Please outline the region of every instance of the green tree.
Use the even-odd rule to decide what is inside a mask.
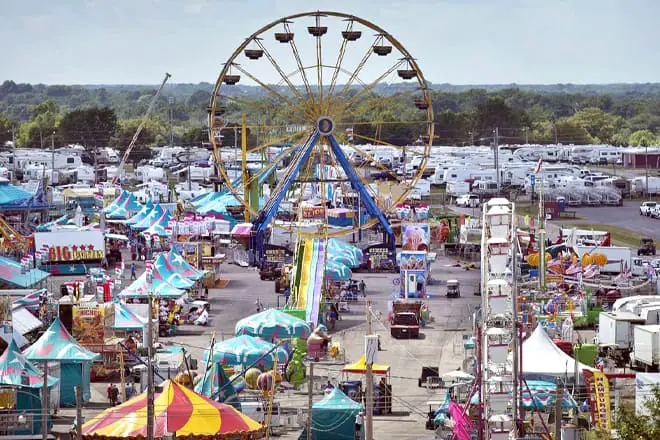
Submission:
[[[12,141],[12,135],[13,123],[2,113],[0,113],[0,147],[4,145],[7,141]]]
[[[502,97],[490,97],[485,102],[477,105],[474,112],[473,120],[474,124],[473,129],[483,137],[491,137],[492,133],[495,128],[510,130],[515,130],[529,126],[529,120],[523,109],[514,109],[507,104]]]
[[[59,108],[54,100],[49,99],[35,106],[32,110],[32,119],[27,123],[20,126],[18,143],[24,147],[37,147],[42,148],[49,143],[48,141],[52,136],[55,143],[59,143],[59,139],[55,140],[56,131],[60,121]]]
[[[657,144],[658,140],[651,131],[647,130],[638,130],[631,134],[628,143],[633,146],[651,146]]]
[[[613,135],[622,127],[623,121],[621,117],[605,112],[598,108],[594,107],[589,107],[578,111],[567,119],[572,124],[584,128],[593,139],[596,142],[611,143]]]
[[[165,145],[168,131],[166,122],[159,119],[148,119],[140,134],[129,157],[130,161],[137,161],[151,157],[151,152],[148,148],[160,145]],[[123,151],[127,149],[142,120],[141,118],[120,121],[114,137],[111,140],[111,145]]]
[[[59,126],[59,134],[65,143],[74,143],[96,147],[104,147],[108,145],[118,126],[117,117],[113,109],[107,108],[94,108],[83,110],[75,110],[68,113],[61,120]]]

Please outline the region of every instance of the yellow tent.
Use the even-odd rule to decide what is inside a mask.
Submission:
[[[355,373],[362,374],[366,372],[366,357],[363,355],[358,361],[352,364],[345,366],[342,370],[342,372],[347,373]],[[380,375],[384,375],[389,374],[390,366],[386,365],[372,364],[372,370],[373,374]]]

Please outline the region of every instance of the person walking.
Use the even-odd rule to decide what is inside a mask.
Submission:
[[[366,298],[366,285],[364,281],[365,280],[361,280],[359,284],[359,287],[361,295],[365,298]]]
[[[131,278],[131,280],[136,280],[136,271],[135,264],[133,261],[130,266]]]
[[[362,410],[356,415],[355,420],[355,439],[357,440],[361,440],[362,436],[361,435],[364,414]]]

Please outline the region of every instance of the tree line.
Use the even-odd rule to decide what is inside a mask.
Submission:
[[[517,88],[473,89],[454,92],[440,86],[431,88],[435,126],[434,145],[488,145],[493,141],[494,129],[498,129],[500,144],[575,144],[652,145],[657,143],[660,132],[660,87],[649,85],[624,87],[612,85],[612,93],[597,93],[592,90],[608,91],[608,86],[575,91],[575,87],[558,87],[535,90]],[[40,148],[76,143],[91,147],[127,147],[154,93],[154,88],[138,86],[115,86],[109,87],[29,85],[6,81],[0,85],[0,146],[15,138],[17,146]],[[175,85],[159,97],[154,114],[149,120],[138,141],[138,148],[168,144],[171,129],[176,145],[200,145],[208,140],[206,122],[211,84]],[[393,84],[379,90],[383,96],[360,99],[351,110],[351,121],[355,123],[356,142],[366,142],[370,137],[396,144],[410,144],[423,135],[424,112],[416,108],[409,88]],[[260,124],[275,125],[288,121],[288,109],[275,105],[265,111],[256,87],[241,86],[241,100],[255,105],[241,106],[233,102],[227,103],[227,117],[231,125],[240,123],[240,114],[247,111],[249,120],[258,120]],[[226,130],[225,143],[233,144],[233,129]]]

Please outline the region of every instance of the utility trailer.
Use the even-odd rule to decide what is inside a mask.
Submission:
[[[660,325],[640,325],[634,326],[634,333],[633,350],[630,355],[631,368],[642,369],[646,371],[656,370],[660,364]]]
[[[645,324],[645,320],[636,314],[625,312],[601,312],[599,316],[598,339],[599,355],[613,359],[616,363],[618,367],[623,367],[628,363],[631,350],[632,350],[634,337],[633,331],[635,326]]]

